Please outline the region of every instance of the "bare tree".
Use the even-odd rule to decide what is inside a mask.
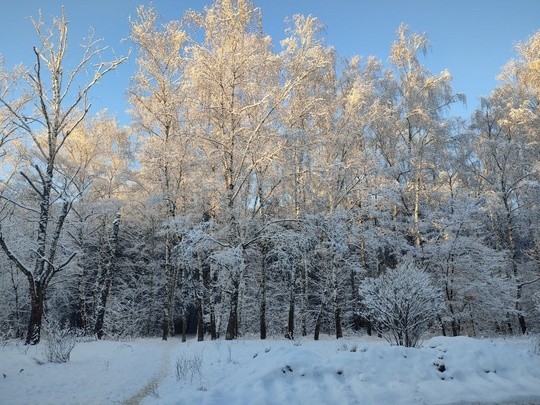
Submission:
[[[57,175],[56,158],[71,134],[85,118],[90,108],[87,98],[90,91],[106,74],[116,69],[128,57],[120,57],[107,62],[102,59],[103,52],[108,48],[101,46],[102,39],[95,39],[92,30],[83,46],[83,55],[71,71],[64,67],[68,48],[68,22],[63,9],[62,15],[53,19],[52,27],[45,28],[41,18],[32,21],[42,46],[33,48],[36,60],[33,71],[25,77],[32,94],[32,109],[19,109],[17,104],[6,98],[0,98],[0,104],[8,110],[19,129],[28,135],[36,149],[36,157],[31,161],[32,171],[20,172],[36,196],[37,206],[26,206],[11,200],[26,216],[36,217],[37,228],[34,235],[35,241],[32,249],[33,265],[18,257],[10,246],[10,242],[0,231],[0,245],[8,257],[27,279],[31,301],[31,311],[26,340],[27,344],[39,344],[44,305],[47,289],[53,278],[68,266],[75,254],[61,247],[64,224],[75,197],[69,190],[71,179]],[[94,73],[86,76],[89,70]]]

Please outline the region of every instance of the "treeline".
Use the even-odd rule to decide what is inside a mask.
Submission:
[[[152,8],[139,7],[130,34],[138,68],[127,91],[132,123],[125,128],[105,112],[90,116],[87,96],[102,76],[117,68],[126,58],[106,59],[107,49],[91,37],[78,64],[67,60],[69,52],[65,14],[53,21],[51,37],[38,20],[34,24],[43,46],[34,49],[36,61],[34,68],[0,66],[1,194],[0,217],[0,330],[4,336],[25,338],[27,343],[39,343],[43,319],[59,321],[99,337],[197,335],[233,339],[243,335],[300,337],[329,333],[338,336],[372,326],[359,289],[367,278],[376,277],[406,261],[425,271],[442,296],[441,311],[431,329],[447,335],[525,332],[538,327],[540,236],[539,120],[540,70],[540,32],[516,47],[517,56],[502,69],[499,85],[468,120],[448,116],[451,105],[466,101],[463,95],[453,93],[450,72],[431,73],[420,61],[429,48],[427,36],[400,25],[387,64],[373,58],[343,59],[325,42],[321,23],[314,16],[293,16],[284,40],[277,45],[263,31],[261,10],[246,0],[217,0],[201,13],[187,12],[177,20],[163,21]]]

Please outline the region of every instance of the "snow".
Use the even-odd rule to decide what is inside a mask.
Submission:
[[[385,340],[363,336],[337,340],[327,337],[321,341],[305,340],[248,340],[196,342],[192,339],[183,344],[176,337],[166,342],[157,339],[143,339],[123,342],[109,341],[80,342],[74,349],[69,362],[62,364],[37,364],[34,358],[41,359],[42,344],[30,347],[10,341],[0,349],[0,378],[0,404],[110,404],[114,403],[137,404],[279,404],[286,403],[331,404],[477,404],[540,403],[540,358],[538,354],[538,341],[531,337],[487,339],[437,337],[427,340],[419,349],[390,346]]]

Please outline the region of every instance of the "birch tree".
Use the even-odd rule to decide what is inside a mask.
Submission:
[[[287,37],[281,43],[283,50],[280,56],[283,60],[284,80],[288,83],[295,83],[286,97],[286,106],[281,112],[280,122],[284,132],[285,146],[282,155],[282,170],[285,176],[282,186],[282,194],[290,196],[292,207],[284,214],[298,219],[312,210],[312,177],[314,170],[315,151],[320,147],[321,137],[319,118],[326,109],[324,104],[329,101],[329,92],[335,82],[335,71],[336,55],[333,48],[325,44],[323,33],[324,25],[314,16],[295,15],[288,20],[289,26],[286,31]]]
[[[186,185],[189,159],[191,153],[185,111],[184,73],[185,65],[184,51],[189,39],[186,32],[178,20],[161,24],[159,17],[154,9],[141,6],[137,9],[138,19],[131,22],[131,39],[137,48],[137,63],[139,68],[132,80],[132,85],[129,91],[135,127],[138,131],[141,144],[139,158],[143,168],[141,172],[143,185],[148,191],[151,197],[158,199],[164,220],[164,242],[163,263],[165,278],[163,296],[162,337],[166,341],[172,331],[173,307],[176,285],[178,281],[178,269],[172,259],[172,249],[179,242],[176,231],[173,226],[174,218],[180,213],[185,211],[187,195]]]
[[[421,237],[422,205],[425,197],[423,191],[427,188],[425,184],[429,178],[431,163],[438,147],[444,144],[448,133],[445,123],[445,113],[452,103],[465,100],[462,94],[453,94],[451,84],[452,77],[448,71],[444,71],[439,74],[433,74],[419,61],[419,54],[427,54],[430,44],[425,34],[411,33],[407,25],[401,25],[397,32],[397,39],[392,45],[389,59],[392,69],[386,73],[383,96],[388,98],[382,102],[379,118],[384,122],[377,122],[373,125],[375,145],[389,176],[395,180],[400,190],[400,209],[410,218],[409,237],[414,245],[421,246]]]
[[[203,30],[205,37],[203,44],[194,44],[190,49],[190,63],[187,73],[191,91],[195,97],[199,133],[197,137],[201,144],[201,149],[211,170],[210,174],[215,180],[214,200],[212,204],[214,211],[228,221],[234,220],[238,215],[235,210],[242,206],[241,198],[250,184],[251,177],[256,165],[265,158],[256,153],[260,142],[265,135],[264,128],[288,90],[276,86],[278,62],[271,50],[271,39],[262,32],[260,10],[255,8],[250,1],[217,1],[202,14],[193,16],[194,24]],[[263,148],[264,153],[272,153]]]
[[[537,141],[537,130],[540,119],[538,115],[538,67],[539,59],[536,53],[540,39],[540,34],[536,33],[525,42],[517,45],[518,58],[509,62],[503,69],[499,78],[502,82],[489,97],[482,100],[481,107],[472,115],[471,128],[475,136],[475,154],[468,164],[468,168],[479,179],[482,192],[488,203],[491,228],[493,232],[492,242],[497,250],[507,250],[509,259],[508,274],[515,282],[515,306],[514,311],[517,316],[520,331],[525,334],[527,325],[523,308],[523,288],[539,275],[532,272],[529,279],[525,272],[524,262],[526,238],[535,239],[529,232],[530,209],[536,205],[538,194],[536,190],[540,174],[538,163],[540,152]],[[508,325],[512,331],[511,321]]]
[[[35,240],[31,255],[34,264],[15,255],[11,246],[12,242],[0,232],[0,245],[5,253],[27,280],[31,302],[31,310],[26,339],[27,344],[39,344],[44,306],[47,290],[53,278],[67,267],[74,257],[75,253],[64,249],[61,243],[65,221],[71,209],[75,196],[69,194],[66,185],[72,181],[57,175],[56,159],[72,133],[85,118],[90,108],[87,98],[90,91],[106,74],[116,69],[126,58],[122,57],[107,61],[102,58],[106,49],[91,31],[83,47],[83,55],[72,70],[65,66],[68,48],[68,23],[64,10],[62,16],[53,19],[51,28],[46,28],[41,18],[32,21],[41,45],[33,48],[36,62],[33,69],[25,78],[32,95],[32,105],[22,111],[7,98],[0,98],[0,102],[10,113],[12,118],[33,144],[37,154],[29,166],[33,169],[21,173],[36,196],[37,206],[22,206],[16,201],[12,201],[23,214],[35,219],[37,228],[33,234]],[[85,76],[88,69],[93,75]]]
[[[206,175],[204,205],[206,210],[222,228],[218,238],[228,252],[234,252],[235,261],[227,261],[230,255],[214,254],[215,267],[223,260],[223,271],[231,277],[227,290],[231,308],[227,330],[227,338],[236,338],[238,316],[236,312],[239,307],[236,301],[240,295],[241,281],[245,267],[238,256],[241,251],[244,255],[250,235],[245,220],[253,216],[270,196],[273,188],[266,180],[265,175],[280,146],[280,141],[272,127],[277,110],[292,86],[288,83],[282,85],[279,81],[279,61],[272,51],[271,39],[263,34],[260,11],[249,1],[244,0],[238,1],[224,0],[217,1],[203,13],[191,15],[192,24],[204,32],[204,41],[200,44],[194,44],[189,48],[190,62],[186,70],[189,90],[194,97],[192,111],[197,130],[195,135],[199,146],[202,172]],[[238,263],[239,269],[233,269],[231,263]]]

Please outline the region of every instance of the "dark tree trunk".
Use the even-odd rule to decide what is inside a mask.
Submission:
[[[322,321],[322,316],[324,308],[323,305],[321,305],[318,312],[316,319],[314,333],[314,340],[319,340],[321,323]]]
[[[31,304],[31,309],[25,345],[34,345],[39,343],[41,335],[42,321],[44,310],[46,288],[39,282],[34,282],[30,288]]]
[[[355,331],[358,331],[360,328],[360,318],[358,314],[359,295],[358,290],[356,286],[355,274],[354,270],[350,271],[351,295],[351,302],[352,300],[351,307],[352,317],[351,322]]]
[[[341,311],[339,307],[339,305],[335,304],[334,309],[335,326],[336,334],[336,339],[342,338],[343,336],[342,332],[341,317]]]
[[[239,281],[234,279],[233,284],[233,290],[231,294],[230,309],[229,318],[227,326],[226,336],[226,340],[232,340],[237,338],[238,324],[238,311],[239,289]]]
[[[437,317],[441,328],[441,332],[443,336],[447,336],[446,329],[445,325],[440,315]]]
[[[518,321],[520,326],[521,331],[524,335],[526,333],[527,327],[525,319],[523,315],[521,313],[518,317]]]
[[[182,313],[182,342],[186,342],[187,340],[187,308],[183,308]]]
[[[196,292],[196,299],[197,321],[197,337],[198,341],[204,341],[204,313],[203,309],[205,286],[205,282],[204,271],[201,258],[199,254],[197,254],[198,272],[198,289]]]
[[[307,336],[307,308],[309,300],[308,299],[308,273],[306,259],[307,258],[303,257],[303,263],[301,275],[301,286],[302,284],[301,291],[301,322],[302,336]]]
[[[108,297],[112,283],[112,278],[108,278],[105,283],[101,288],[99,295],[99,303],[97,309],[96,317],[96,321],[94,331],[96,335],[99,340],[104,336],[104,322],[106,310],[106,305]]]
[[[459,322],[454,319],[452,319],[451,323],[452,333],[454,337],[461,335],[460,334],[460,326]]]
[[[198,296],[196,305],[197,309],[197,340],[200,341],[204,341],[204,332],[203,311],[203,307],[202,298]]]
[[[181,276],[181,322],[182,328],[181,332],[182,338],[182,342],[186,342],[187,340],[188,315],[187,296],[187,280],[188,276],[187,272],[187,268],[183,265]],[[174,292],[171,298],[171,306],[174,301]],[[173,285],[176,285],[176,282],[173,282]]]
[[[518,268],[517,263],[517,252],[512,219],[512,209],[510,208],[510,204],[508,200],[508,196],[503,195],[503,201],[506,212],[508,243],[510,248],[512,265],[513,275],[516,282],[519,282]],[[521,303],[522,295],[522,285],[518,283],[516,290],[515,308],[518,314],[518,322],[522,333],[525,334],[527,327],[524,315],[523,316]],[[509,327],[511,327],[509,321]]]
[[[288,323],[287,328],[287,338],[292,339],[294,339],[294,332],[295,324],[294,326],[295,310],[295,301],[294,292],[292,288],[291,289],[291,293],[289,299]]]
[[[170,303],[168,298],[169,294],[169,288],[167,281],[164,291],[165,296],[163,305],[162,314],[162,340],[167,340],[170,334],[170,330],[169,326],[170,322]],[[168,278],[168,276],[165,277]]]
[[[78,282],[78,318],[79,326],[85,336],[87,334],[88,322],[88,317],[86,309],[86,302],[85,297],[86,295],[84,285],[84,277],[82,271],[80,275],[79,273]]]
[[[150,308],[147,308],[146,331],[146,336],[149,337],[154,324],[154,310],[153,312],[154,304],[154,272],[150,270],[150,283],[149,287],[150,295],[151,299],[147,301]]]
[[[290,339],[294,339],[295,319],[295,290],[297,277],[295,268],[293,268],[291,272],[290,278],[289,291],[289,305],[288,316],[287,329],[287,333],[286,337]]]
[[[332,280],[333,288],[332,299],[333,309],[335,324],[335,328],[336,338],[338,339],[342,337],[341,314],[341,309],[339,305],[337,273],[337,268],[333,263],[332,276]]]
[[[524,315],[521,311],[522,286],[521,284],[518,284],[517,288],[516,299],[516,309],[519,311],[518,320],[521,332],[524,334],[526,333],[527,327]]]
[[[218,339],[217,327],[216,322],[215,309],[213,301],[210,305],[210,325],[209,327],[211,335],[211,340],[215,340]]]
[[[217,324],[215,311],[216,297],[216,288],[215,283],[216,279],[215,274],[211,272],[208,278],[208,282],[210,294],[209,306],[210,318],[210,322],[209,329],[211,336],[211,340],[215,340],[219,337],[217,328]]]
[[[267,336],[266,321],[265,315],[266,311],[266,305],[265,298],[263,297],[261,298],[260,309],[260,339],[264,340]]]
[[[266,246],[263,241],[262,248],[261,271],[260,288],[260,292],[261,296],[260,300],[260,339],[266,339],[267,335],[266,320]]]
[[[163,296],[163,307],[162,311],[163,315],[162,324],[162,340],[167,340],[172,333],[171,329],[172,317],[172,310],[174,298],[174,293],[175,287],[174,283],[175,275],[175,270],[171,260],[172,243],[172,239],[168,231],[167,234],[165,244],[165,261],[164,265],[165,269],[165,282]]]
[[[94,330],[99,340],[104,336],[104,322],[107,303],[114,276],[118,254],[118,240],[120,221],[120,213],[117,213],[113,222],[112,234],[109,239],[108,247],[105,254],[106,256],[101,275],[98,278],[98,301],[96,311],[96,321]]]

